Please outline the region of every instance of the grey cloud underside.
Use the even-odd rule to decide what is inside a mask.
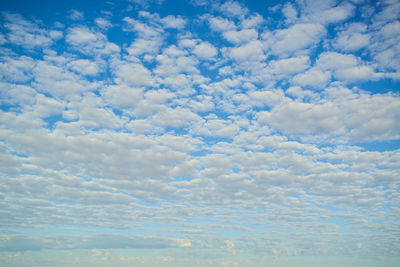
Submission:
[[[15,251],[57,249],[102,249],[125,248],[170,249],[192,247],[205,249],[222,248],[231,253],[232,244],[226,241],[226,232],[235,232],[235,248],[260,253],[297,255],[398,255],[399,203],[400,151],[369,151],[361,147],[362,143],[399,141],[400,135],[400,97],[398,92],[372,93],[355,86],[360,82],[399,81],[399,64],[400,22],[390,13],[399,3],[386,6],[367,23],[347,23],[337,27],[337,35],[329,38],[327,28],[345,21],[355,13],[356,4],[316,4],[302,0],[296,6],[284,5],[285,23],[275,30],[268,30],[266,19],[236,3],[228,8],[221,6],[197,19],[221,40],[213,43],[193,34],[186,28],[192,21],[182,16],[166,16],[140,11],[138,18],[124,17],[119,25],[125,33],[135,33],[131,43],[118,45],[108,40],[107,29],[114,26],[107,19],[97,18],[94,26],[76,25],[61,29],[46,28],[15,14],[5,14],[4,35],[0,34],[0,43],[21,48],[24,54],[19,54],[6,47],[0,48],[0,101],[5,108],[0,111],[0,224],[5,229],[39,229],[43,227],[97,227],[121,231],[134,229],[140,233],[126,235],[108,234],[60,235],[29,236],[23,232],[1,234],[0,251]],[[78,22],[84,15],[75,10],[69,16]],[[64,43],[66,51],[55,51],[56,42]],[[177,42],[166,44],[166,34],[173,35]],[[329,47],[329,52],[316,53],[321,45]],[[156,236],[150,232],[152,228],[163,228]],[[369,55],[367,60],[361,55],[358,50]]]

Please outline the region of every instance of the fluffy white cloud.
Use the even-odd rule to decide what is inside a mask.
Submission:
[[[260,14],[256,13],[254,14],[253,14],[244,19],[242,19],[239,26],[243,29],[257,29],[265,22],[263,17]]]
[[[169,15],[161,19],[161,21],[166,28],[171,28],[180,29],[180,30],[184,28],[186,24],[186,20],[185,19],[181,17],[177,17]]]
[[[240,62],[247,61],[256,61],[263,60],[265,57],[263,50],[263,47],[261,42],[257,40],[254,40],[250,42],[241,46],[231,48],[229,51],[230,51],[230,57],[235,60]]]
[[[296,24],[286,29],[277,30],[273,36],[273,42],[269,41],[270,36],[264,37],[266,43],[267,43],[273,54],[280,55],[289,55],[310,47],[319,43],[326,32],[325,28],[322,25],[313,23],[308,23],[304,24]]]
[[[99,68],[97,64],[94,62],[90,61],[86,59],[79,59],[81,60],[76,60],[69,63],[69,67],[74,71],[81,74],[86,75],[95,75],[99,72]]]
[[[261,112],[259,115],[259,121],[262,123],[268,123],[288,133],[309,135],[313,134],[333,136],[343,134],[345,133],[342,122],[338,116],[340,114],[338,107],[331,103],[317,105],[305,103],[290,102],[287,104],[278,106],[270,112]]]
[[[286,101],[284,93],[282,90],[277,90],[269,91],[271,90],[268,90],[264,91],[255,91],[249,92],[250,100],[251,98],[251,103],[256,106],[262,107],[267,106],[272,107]]]
[[[374,80],[385,77],[382,73],[376,73],[373,67],[366,65],[362,65],[362,61],[358,58],[353,55],[336,53],[337,52],[327,52],[320,55],[316,63],[317,67],[323,70],[333,70],[333,75],[339,80],[351,82],[363,80]]]
[[[282,8],[282,12],[286,19],[286,23],[289,24],[293,23],[294,22],[298,19],[298,12],[294,6],[290,3],[286,3],[284,7]]]
[[[163,127],[169,127],[176,128],[187,127],[196,122],[201,120],[201,117],[187,109],[182,108],[170,109],[172,108],[168,108],[164,110],[163,110],[151,117],[151,120],[155,125]]]
[[[74,46],[83,45],[96,42],[98,40],[98,36],[91,31],[86,27],[82,26],[83,27],[79,27],[71,28],[67,36],[66,37],[67,42]]]
[[[35,117],[44,118],[49,117],[53,115],[60,114],[62,113],[65,107],[65,103],[63,103],[52,98],[47,97],[41,94],[36,94],[35,99],[35,104],[32,106],[31,111]]]
[[[241,17],[245,16],[248,12],[248,9],[244,7],[242,7],[240,3],[235,1],[230,0],[228,1],[227,1],[219,7],[220,11],[228,16],[235,17]]]
[[[136,57],[147,53],[152,54],[157,53],[161,46],[163,41],[163,38],[161,34],[163,30],[159,26],[155,25],[149,25],[140,21],[127,17],[122,20],[126,23],[124,30],[129,32],[133,31],[138,34],[138,38],[134,39],[130,46],[127,50],[130,54]]]
[[[74,73],[67,70],[61,67],[54,65],[49,62],[39,61],[33,70],[33,79],[34,77],[33,87],[39,91],[47,93],[53,96],[62,98],[69,97],[73,97],[80,94],[94,89],[98,87],[98,85],[94,83],[90,84],[85,80],[82,79]]]
[[[235,29],[236,26],[235,26],[234,22],[230,21],[230,20],[219,17],[210,17],[208,21],[211,29],[215,31],[218,31],[223,32]]]
[[[73,27],[68,29],[68,33],[66,36],[66,40],[72,47],[72,48],[77,50],[84,54],[89,55],[99,56],[104,55],[108,55],[120,52],[120,48],[116,44],[108,42],[106,36],[99,32],[96,32],[90,29],[86,26],[79,26]]]
[[[343,54],[335,52],[325,52],[321,54],[320,54],[318,59],[316,63],[316,66],[322,69],[333,70],[344,68],[354,67],[355,66],[359,63],[357,59],[354,55],[348,54]]]
[[[241,129],[230,121],[221,120],[212,116],[206,120],[204,123],[198,125],[193,128],[192,132],[196,134],[215,137],[222,137],[231,138]]]
[[[116,78],[117,82],[120,82],[125,83],[129,85],[136,86],[150,86],[154,84],[154,83],[151,72],[145,67],[141,64],[135,63],[126,63],[124,64],[118,65],[114,71]]]
[[[207,42],[201,42],[201,43],[195,46],[193,50],[193,53],[198,57],[201,59],[213,59],[217,54],[217,49],[211,44]]]
[[[195,100],[191,100],[189,105],[191,109],[192,109],[196,112],[206,112],[214,109],[214,104],[211,96],[203,95],[198,95]]]
[[[306,72],[298,74],[297,75],[293,77],[293,83],[303,86],[309,86],[318,88],[322,88],[330,81],[331,77],[331,73],[328,71],[322,71],[318,69],[313,68],[311,69],[306,71]]]
[[[107,102],[114,107],[121,109],[127,108],[131,108],[138,104],[138,101],[142,99],[143,90],[141,88],[131,87],[124,85],[110,85],[102,90],[102,94]]]
[[[45,30],[38,27],[38,25],[25,19],[21,16],[16,14],[4,13],[5,21],[4,26],[8,31],[7,35],[7,39],[12,43],[18,45],[31,49],[38,48],[44,48],[49,46],[54,43],[50,35],[50,31]]]
[[[348,26],[346,30],[339,33],[334,42],[333,45],[336,48],[347,52],[356,51],[365,47],[369,45],[371,40],[370,34],[366,33],[367,29],[367,25],[360,23],[353,23]]]
[[[383,74],[375,73],[374,69],[370,66],[359,66],[355,67],[347,68],[337,70],[335,73],[335,77],[339,79],[339,80],[350,81],[374,80],[381,78],[385,77],[384,76]]]
[[[313,1],[307,0],[299,3],[303,12],[302,16],[302,20],[307,21],[311,21],[318,22],[322,24],[336,23],[341,22],[349,18],[354,14],[355,8],[352,4],[345,2],[340,4],[336,6],[336,1]]]
[[[399,61],[399,55],[398,51],[400,50],[399,40],[400,40],[400,21],[395,21],[386,24],[379,30],[378,35],[380,37],[374,38],[373,45],[371,46],[372,54],[376,60],[382,67],[391,69],[399,72],[400,68]]]
[[[270,111],[259,112],[257,116],[260,123],[270,125],[284,131],[290,135],[297,135],[307,139],[313,136],[317,138],[329,139],[334,142],[342,142],[349,139],[353,142],[364,142],[362,141],[397,139],[397,131],[399,124],[393,116],[399,108],[399,101],[398,97],[393,97],[389,95],[373,96],[366,94],[357,97],[345,90],[339,91],[342,96],[335,101],[316,103],[303,103],[295,101],[290,101],[276,106]],[[338,94],[338,88],[333,87],[328,89],[329,94]],[[377,108],[384,101],[388,101],[384,108]],[[382,122],[381,126],[377,126],[378,121]]]
[[[310,65],[310,60],[308,56],[302,56],[298,57],[294,57],[285,59],[271,61],[269,64],[270,67],[272,72],[279,75],[281,74],[284,75],[293,74],[301,72],[307,69]]]
[[[5,80],[13,82],[25,82],[30,80],[30,76],[29,74],[35,66],[35,62],[31,57],[22,56],[18,58],[7,57],[3,58],[2,62],[0,62],[0,77]]]
[[[258,32],[253,29],[243,29],[245,30],[235,31],[227,31],[223,33],[224,38],[231,42],[235,44],[239,44],[251,41],[258,38]]]
[[[6,83],[2,82],[4,83],[0,83],[0,90],[1,102],[4,103],[14,104],[23,106],[32,104],[34,102],[35,96],[37,93],[33,88],[25,85],[19,85]]]

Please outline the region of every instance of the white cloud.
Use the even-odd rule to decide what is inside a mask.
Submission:
[[[278,106],[270,112],[263,112],[259,113],[259,121],[262,123],[268,123],[290,134],[305,134],[303,135],[317,134],[323,136],[333,136],[343,134],[345,133],[342,122],[338,116],[340,114],[338,107],[331,103],[316,105],[305,103],[290,102],[287,104]]]
[[[271,91],[268,90],[264,91],[253,91],[248,93],[251,99],[251,102],[254,106],[261,107],[267,106],[272,107],[286,101],[284,93],[282,90],[275,90]]]
[[[136,39],[127,50],[131,55],[136,56],[137,56],[148,53],[152,54],[158,51],[160,47],[160,40],[156,39],[154,40]]]
[[[111,22],[108,20],[104,18],[98,17],[100,18],[96,18],[95,21],[96,25],[101,28],[105,30],[106,30],[111,27],[113,26]]]
[[[62,38],[63,36],[63,32],[56,30],[52,30],[49,32],[49,36],[54,40],[58,40]]]
[[[236,31],[227,31],[223,33],[224,38],[236,45],[239,44],[245,43],[251,41],[258,38],[258,32],[253,29],[244,29],[246,30]]]
[[[73,20],[83,20],[84,17],[83,12],[81,12],[73,9],[69,11],[69,18]]]
[[[383,1],[380,6],[380,9],[378,13],[374,14],[373,21],[374,19],[374,24],[375,24],[379,27],[380,27],[389,22],[392,22],[397,20],[398,18],[398,14],[400,10],[400,4],[396,1]]]
[[[98,85],[94,83],[90,84],[86,81],[81,79],[75,74],[66,70],[61,67],[54,65],[49,62],[39,61],[33,70],[33,77],[34,81],[33,86],[37,91],[48,93],[53,96],[62,98],[67,97],[73,97],[80,94],[93,89],[98,87]]]
[[[179,47],[188,48],[193,48],[195,45],[196,47],[197,41],[193,39],[189,39],[185,38],[180,40],[179,41]]]
[[[339,33],[335,40],[333,44],[334,47],[343,51],[349,52],[356,51],[365,47],[370,44],[370,34],[366,33],[367,27],[365,24],[359,23],[353,23],[348,26],[346,30]]]
[[[354,6],[348,3],[345,3],[345,4],[338,6],[328,10],[325,10],[322,14],[318,14],[320,15],[320,19],[324,21],[326,23],[337,23],[345,20],[352,16],[353,13],[355,9]]]
[[[144,8],[146,9],[153,5],[160,5],[165,1],[163,0],[129,0],[129,1],[134,3],[142,8]]]
[[[25,19],[21,16],[16,14],[5,13],[4,16],[6,21],[3,26],[8,30],[7,38],[11,43],[22,46],[26,48],[32,49],[37,48],[44,48],[49,46],[53,44],[53,40],[52,40],[48,31],[39,28],[36,24]]]
[[[120,119],[117,115],[115,115],[111,109],[107,109],[102,107],[96,108],[98,107],[85,107],[80,109],[78,115],[79,113],[79,121],[78,125],[90,129],[121,129],[124,123],[124,119]]]
[[[160,86],[167,87],[175,92],[179,95],[181,96],[185,96],[190,95],[194,93],[194,85],[196,82],[194,78],[197,76],[186,75],[184,74],[179,74],[177,75],[173,75],[162,78],[160,76],[159,83],[160,81]],[[200,84],[205,80],[201,79],[200,79]]]
[[[263,60],[265,57],[263,50],[263,47],[261,42],[257,40],[254,40],[250,42],[241,46],[231,48],[230,51],[230,56],[231,58],[240,62],[247,61],[256,61]]]
[[[286,23],[289,24],[296,22],[298,18],[298,12],[294,6],[290,3],[286,3],[284,7],[282,8],[282,12],[286,18]]]
[[[163,127],[169,127],[176,128],[187,127],[196,122],[201,120],[201,117],[187,109],[183,108],[176,108],[174,109],[168,108],[156,114],[151,117],[151,120],[155,125]]]
[[[305,103],[288,101],[276,106],[270,111],[259,112],[257,116],[260,123],[270,125],[284,131],[290,135],[298,135],[302,136],[306,139],[312,135],[318,138],[331,138],[330,140],[336,142],[343,142],[342,138],[355,142],[359,142],[371,140],[376,140],[397,139],[396,130],[399,126],[392,114],[398,114],[395,110],[399,108],[399,101],[397,97],[393,97],[389,95],[375,96],[363,95],[356,97],[345,90],[340,91],[338,88],[332,87],[326,90],[331,94],[335,94],[336,101],[331,101],[319,103]],[[386,100],[385,108],[376,108]],[[378,121],[382,121],[382,127],[377,127]]]
[[[306,24],[296,24],[286,29],[277,30],[274,35],[274,42],[270,43],[270,40],[266,40],[269,44],[270,48],[273,54],[279,55],[283,54],[283,55],[295,53],[300,50],[307,49],[311,46],[319,43],[326,32],[325,28],[319,24],[315,24],[310,23]]]
[[[214,109],[214,104],[212,100],[212,97],[207,95],[200,95],[196,96],[196,99],[190,101],[189,106],[190,108],[196,112],[205,112],[210,111]]]
[[[23,106],[33,104],[34,100],[35,100],[35,96],[37,93],[34,89],[28,86],[24,85],[11,84],[2,82],[1,84],[0,82],[0,92],[1,102],[5,103],[9,103],[15,105],[15,104]]]
[[[210,28],[215,31],[223,32],[235,29],[236,26],[235,26],[234,22],[230,21],[230,20],[219,17],[210,17],[208,21],[210,25]]]
[[[331,75],[329,71],[322,71],[318,69],[312,68],[303,73],[298,74],[292,78],[294,84],[297,84],[303,86],[309,86],[317,88],[322,88],[330,81],[331,77]]]
[[[214,118],[207,119],[204,123],[196,125],[191,131],[195,134],[216,137],[220,137],[231,138],[238,132],[240,128],[236,125],[231,122],[232,121],[227,121]]]
[[[102,94],[107,102],[113,106],[120,109],[131,108],[137,105],[138,101],[142,99],[143,90],[140,88],[131,87],[124,85],[111,85],[106,87],[102,90]]]
[[[358,58],[353,55],[349,54],[342,54],[334,52],[327,52],[322,54],[321,54],[316,63],[317,67],[323,70],[333,70],[333,74],[336,79],[344,81],[351,82],[363,80],[376,80],[385,76],[380,73],[376,73],[373,67],[368,65],[363,65],[363,62]]]
[[[345,2],[336,6],[336,1],[313,1],[307,0],[308,1],[299,2],[303,12],[301,19],[304,21],[310,21],[317,22],[323,24],[336,23],[344,21],[351,17],[355,10],[355,6],[347,2]]]
[[[159,64],[153,72],[163,77],[179,75],[180,73],[195,74],[199,73],[197,66],[199,63],[197,59],[193,56],[189,56],[186,50],[179,48],[175,46],[171,46],[164,49],[162,54],[157,55],[156,59]],[[201,52],[207,52],[206,50]]]
[[[340,69],[335,72],[335,76],[337,79],[352,82],[356,81],[369,80],[376,80],[380,78],[383,78],[384,76],[383,74],[375,73],[374,69],[370,66],[358,66],[356,67],[355,67]]]
[[[90,61],[86,59],[79,59],[81,60],[76,60],[71,62],[68,64],[70,68],[78,73],[85,75],[95,75],[99,72],[99,68],[97,64],[94,62]]]
[[[217,50],[213,45],[208,42],[201,42],[201,43],[195,46],[193,50],[193,53],[198,57],[201,59],[207,59],[209,60],[214,58],[217,54]]]
[[[179,17],[177,17],[170,15],[161,19],[161,21],[166,28],[173,28],[181,30],[185,27],[186,23],[186,21],[184,18],[177,16]]]
[[[240,28],[245,29],[250,29],[259,28],[264,22],[264,18],[259,14],[256,13],[240,21]]]
[[[0,77],[5,80],[13,82],[26,82],[31,79],[30,74],[35,65],[34,59],[26,56],[22,56],[18,58],[4,57],[2,58],[2,62],[0,62]]]
[[[245,16],[248,12],[248,9],[243,7],[242,7],[240,3],[235,1],[234,1],[231,0],[227,1],[219,7],[220,11],[228,16],[237,17],[241,17]]]
[[[162,132],[162,129],[158,129],[147,120],[143,119],[135,119],[137,120],[133,120],[126,124],[125,127],[135,134],[148,134],[154,132]]]
[[[134,39],[130,46],[127,50],[130,54],[136,57],[145,54],[154,54],[158,52],[163,42],[163,38],[161,34],[163,31],[159,26],[153,25],[149,25],[140,21],[127,17],[122,20],[126,23],[124,30],[127,31],[133,31],[138,34],[138,38]]]
[[[105,56],[120,53],[120,48],[116,44],[108,42],[108,41],[105,35],[99,32],[94,31],[85,26],[76,26],[78,27],[69,28],[68,33],[66,37],[66,41],[72,46],[71,48],[81,52],[82,53],[87,55],[100,56]]]
[[[314,92],[316,91],[304,90],[299,86],[291,86],[286,90],[286,94],[287,94],[296,98],[303,99],[309,98],[310,99],[318,99],[319,97],[319,95]]]
[[[83,45],[96,42],[98,40],[98,36],[95,35],[89,28],[82,26],[81,27],[77,27],[73,28],[70,29],[68,34],[66,37],[67,42],[75,46]]]
[[[65,103],[63,103],[52,98],[47,97],[41,94],[36,94],[35,99],[35,103],[32,107],[32,113],[34,113],[34,116],[36,117],[44,118],[49,117],[53,115],[60,114],[62,113],[65,107]]]
[[[386,68],[390,70],[394,70],[398,72],[400,69],[399,58],[400,44],[399,46],[400,34],[400,22],[394,21],[395,22],[388,23],[379,29],[378,33],[373,39],[370,49],[372,55],[382,68]]]
[[[163,103],[175,97],[176,95],[176,94],[168,90],[164,89],[159,89],[161,90],[152,90],[146,91],[145,95],[144,95],[146,99],[147,99],[154,103]]]
[[[322,69],[329,69],[334,70],[344,68],[353,67],[357,65],[359,63],[357,59],[354,55],[348,54],[342,54],[334,52],[325,52],[321,54],[320,55],[316,63],[316,66]]]
[[[121,64],[117,66],[113,73],[115,73],[117,82],[120,82],[125,83],[129,85],[136,86],[150,86],[154,84],[154,82],[150,71],[145,67],[141,64],[135,63],[124,63],[126,64]]]
[[[294,57],[285,59],[271,61],[269,64],[270,67],[272,72],[279,75],[281,74],[284,75],[293,74],[301,72],[307,69],[310,65],[310,60],[308,56],[302,56],[298,57]]]

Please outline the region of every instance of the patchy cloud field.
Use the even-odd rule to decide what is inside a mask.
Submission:
[[[3,0],[0,6],[0,266],[175,266],[242,266],[247,267],[276,266],[400,266],[400,2],[396,0],[369,1],[365,0],[229,1],[192,0],[184,1],[161,0],[53,1]]]

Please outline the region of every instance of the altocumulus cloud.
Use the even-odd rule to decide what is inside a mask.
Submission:
[[[9,266],[279,266],[310,266],[394,266],[399,263],[400,197],[400,97],[399,93],[400,63],[400,1],[291,1],[276,3],[256,1],[179,1],[155,0],[98,1],[92,6],[83,4],[93,1],[73,1],[69,4],[38,2],[36,7],[24,0],[6,1],[1,7],[0,57],[0,261]]]

